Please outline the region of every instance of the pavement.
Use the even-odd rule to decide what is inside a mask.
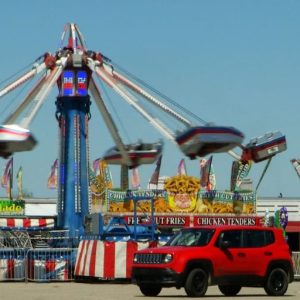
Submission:
[[[118,283],[103,281],[90,283],[66,282],[36,283],[30,282],[0,282],[0,300],[97,300],[109,300],[150,299],[179,299],[188,298],[185,293],[184,289],[177,290],[174,288],[166,288],[156,297],[144,297],[140,292],[138,286],[128,283]],[[267,296],[263,288],[242,288],[241,292],[234,298],[236,300],[241,299],[246,300],[271,299],[272,297]],[[276,297],[276,300],[284,299],[293,300],[300,299],[300,281],[296,281],[291,283],[285,296],[280,297]],[[211,300],[216,299],[233,299],[233,297],[226,297],[222,295],[216,286],[208,287],[208,290],[204,298]]]

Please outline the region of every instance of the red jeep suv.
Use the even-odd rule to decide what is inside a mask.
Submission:
[[[263,287],[268,295],[275,296],[284,295],[289,285],[294,279],[293,266],[290,251],[281,229],[269,227],[247,226],[211,226],[209,227],[196,227],[183,229],[173,236],[171,240],[165,245],[160,247],[144,249],[135,253],[132,268],[132,281],[138,285],[142,293],[146,296],[157,296],[163,287],[169,287],[184,288],[188,296],[195,297],[204,296],[209,285],[217,285],[222,293],[227,296],[233,296],[238,294],[242,287]]]

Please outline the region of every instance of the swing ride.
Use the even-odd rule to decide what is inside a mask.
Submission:
[[[37,59],[30,70],[0,90],[0,99],[34,77],[39,78],[20,105],[4,120],[4,125],[0,126],[0,156],[7,158],[15,152],[32,150],[37,142],[29,128],[33,120],[43,105],[53,87],[57,85],[59,92],[56,103],[56,117],[59,127],[60,139],[59,144],[58,225],[59,229],[70,229],[70,235],[74,236],[84,231],[84,218],[89,212],[90,205],[88,172],[89,168],[89,143],[88,126],[91,115],[90,111],[91,99],[93,99],[106,125],[115,145],[104,153],[104,158],[108,164],[115,164],[131,168],[141,165],[154,163],[163,152],[163,142],[146,142],[140,141],[130,144],[125,144],[103,98],[98,85],[98,81],[111,89],[124,100],[166,138],[178,146],[184,155],[192,159],[205,156],[211,153],[227,152],[237,159],[251,158],[256,162],[266,159],[286,149],[285,137],[275,134],[267,139],[260,139],[256,142],[251,140],[249,144],[243,147],[244,134],[234,127],[218,126],[205,122],[197,116],[171,99],[158,92],[142,81],[128,73],[110,59],[99,52],[87,49],[84,38],[77,25],[72,22],[65,26],[61,39],[59,48],[54,54],[46,53]],[[149,105],[165,116],[160,118],[148,109]],[[241,147],[244,152],[241,156],[231,151],[236,147]],[[167,119],[171,119],[174,127],[170,127]],[[23,119],[18,123],[18,119],[25,113]],[[269,151],[269,145],[273,150]]]

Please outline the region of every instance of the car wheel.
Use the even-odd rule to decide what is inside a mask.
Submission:
[[[188,296],[193,297],[199,297],[204,296],[207,290],[208,286],[208,276],[207,272],[202,269],[198,268],[197,269],[193,269],[188,275],[184,287],[186,292]]]
[[[240,291],[241,290],[241,286],[235,285],[218,285],[219,289],[223,295],[228,296],[233,296],[237,295]]]
[[[161,286],[152,284],[140,284],[139,286],[140,290],[144,296],[157,296],[161,292],[162,288]]]
[[[268,275],[264,288],[267,294],[271,296],[280,296],[284,295],[287,290],[288,286],[288,276],[286,272],[282,269],[280,268],[276,268],[272,270],[271,271]]]

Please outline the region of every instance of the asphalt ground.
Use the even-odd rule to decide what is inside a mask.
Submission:
[[[118,300],[141,299],[188,299],[185,293],[184,289],[177,290],[174,288],[166,288],[156,297],[145,297],[140,293],[139,288],[135,285],[127,283],[110,283],[104,281],[91,283],[65,282],[39,283],[28,282],[30,283],[20,282],[0,282],[0,300],[97,300]],[[239,299],[248,300],[271,299],[300,300],[300,281],[295,281],[289,285],[288,291],[284,296],[274,298],[266,295],[263,288],[242,288],[241,292],[235,297],[224,297],[219,291],[217,286],[209,287],[204,299]]]

